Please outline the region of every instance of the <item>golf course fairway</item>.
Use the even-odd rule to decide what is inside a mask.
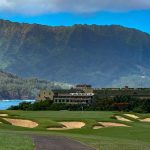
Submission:
[[[61,136],[69,138],[84,144],[90,147],[94,148],[98,150],[150,150],[150,122],[142,121],[140,120],[149,120],[145,118],[150,118],[150,114],[137,114],[122,112],[90,111],[55,111],[0,111],[0,146],[4,150],[10,150],[14,149],[17,150],[35,150],[35,145],[32,136],[38,135],[43,136]],[[115,116],[119,116],[126,119],[131,121],[125,121],[117,120]],[[20,121],[24,124],[26,120],[27,121],[24,127],[19,125]],[[53,129],[55,130],[48,130]]]

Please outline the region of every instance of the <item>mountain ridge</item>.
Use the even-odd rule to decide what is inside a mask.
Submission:
[[[11,73],[0,70],[0,100],[4,100],[19,99],[35,99],[40,90],[44,90],[59,89],[68,89],[72,86],[66,83],[48,82],[50,81],[43,80],[36,78],[23,78]]]
[[[88,27],[92,26],[107,27],[113,26],[118,27],[129,29],[137,31],[144,33],[148,35],[150,35],[150,33],[146,32],[136,28],[128,27],[122,25],[114,24],[107,25],[106,23],[106,25],[92,24],[81,24],[67,25],[69,26],[65,25],[56,26],[54,25],[50,25],[35,23],[18,22],[9,20],[1,19],[0,18],[0,23],[3,23],[16,24],[20,26],[20,25],[22,26],[26,25],[27,26],[38,26],[48,28],[52,28],[57,29],[66,27],[67,28],[71,28],[77,26],[90,26]]]
[[[77,25],[66,27],[67,26],[56,27],[34,24],[23,24],[6,21],[0,21],[0,69],[18,74],[20,76],[27,77],[34,76],[54,81],[73,83],[87,83],[101,87],[116,86],[122,77],[139,76],[145,76],[149,77],[150,73],[149,69],[150,59],[150,51],[149,53],[150,45],[150,35],[144,32],[142,32],[136,29],[132,29],[114,25],[109,26],[89,25]],[[140,85],[135,83],[133,86]]]

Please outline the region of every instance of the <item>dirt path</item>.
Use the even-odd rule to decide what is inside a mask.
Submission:
[[[81,142],[74,141],[70,139],[64,137],[50,136],[33,136],[33,140],[35,144],[36,148],[36,150],[96,150],[92,148],[91,148],[80,143]]]

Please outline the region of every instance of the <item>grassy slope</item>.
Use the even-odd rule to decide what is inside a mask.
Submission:
[[[93,130],[92,127],[98,121],[103,121],[120,122],[110,118],[113,114],[116,114],[113,112],[73,112],[61,111],[57,112],[51,111],[39,111],[35,112],[29,111],[28,112],[22,111],[3,111],[5,112],[0,112],[1,113],[8,113],[10,116],[10,118],[21,118],[30,119],[36,121],[40,124],[38,128],[32,129],[28,129],[19,127],[15,127],[8,124],[0,124],[0,134],[2,130],[3,131],[7,131],[9,134],[14,132],[19,134],[20,133],[25,133],[30,134],[28,133],[41,134],[60,135],[64,135],[80,141],[90,145],[97,148],[97,149],[110,150],[149,150],[150,144],[150,133],[149,135],[150,127],[150,123],[142,123],[138,121],[137,121],[130,123],[124,123],[131,126],[130,128],[121,127],[105,128],[97,130]],[[86,122],[86,126],[84,128],[65,131],[48,131],[44,129],[47,127],[54,126],[58,126],[60,125],[56,122],[59,121],[82,121]],[[139,115],[142,117],[146,116],[150,116],[150,115]],[[30,145],[29,143],[29,147],[31,147]],[[21,137],[20,140],[21,142]]]

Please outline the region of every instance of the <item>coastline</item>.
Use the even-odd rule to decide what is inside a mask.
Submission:
[[[35,102],[35,100],[25,99],[27,100],[16,99],[12,99],[14,100],[0,100],[0,110],[5,110],[12,106],[16,106],[20,104],[18,103],[25,102]]]

